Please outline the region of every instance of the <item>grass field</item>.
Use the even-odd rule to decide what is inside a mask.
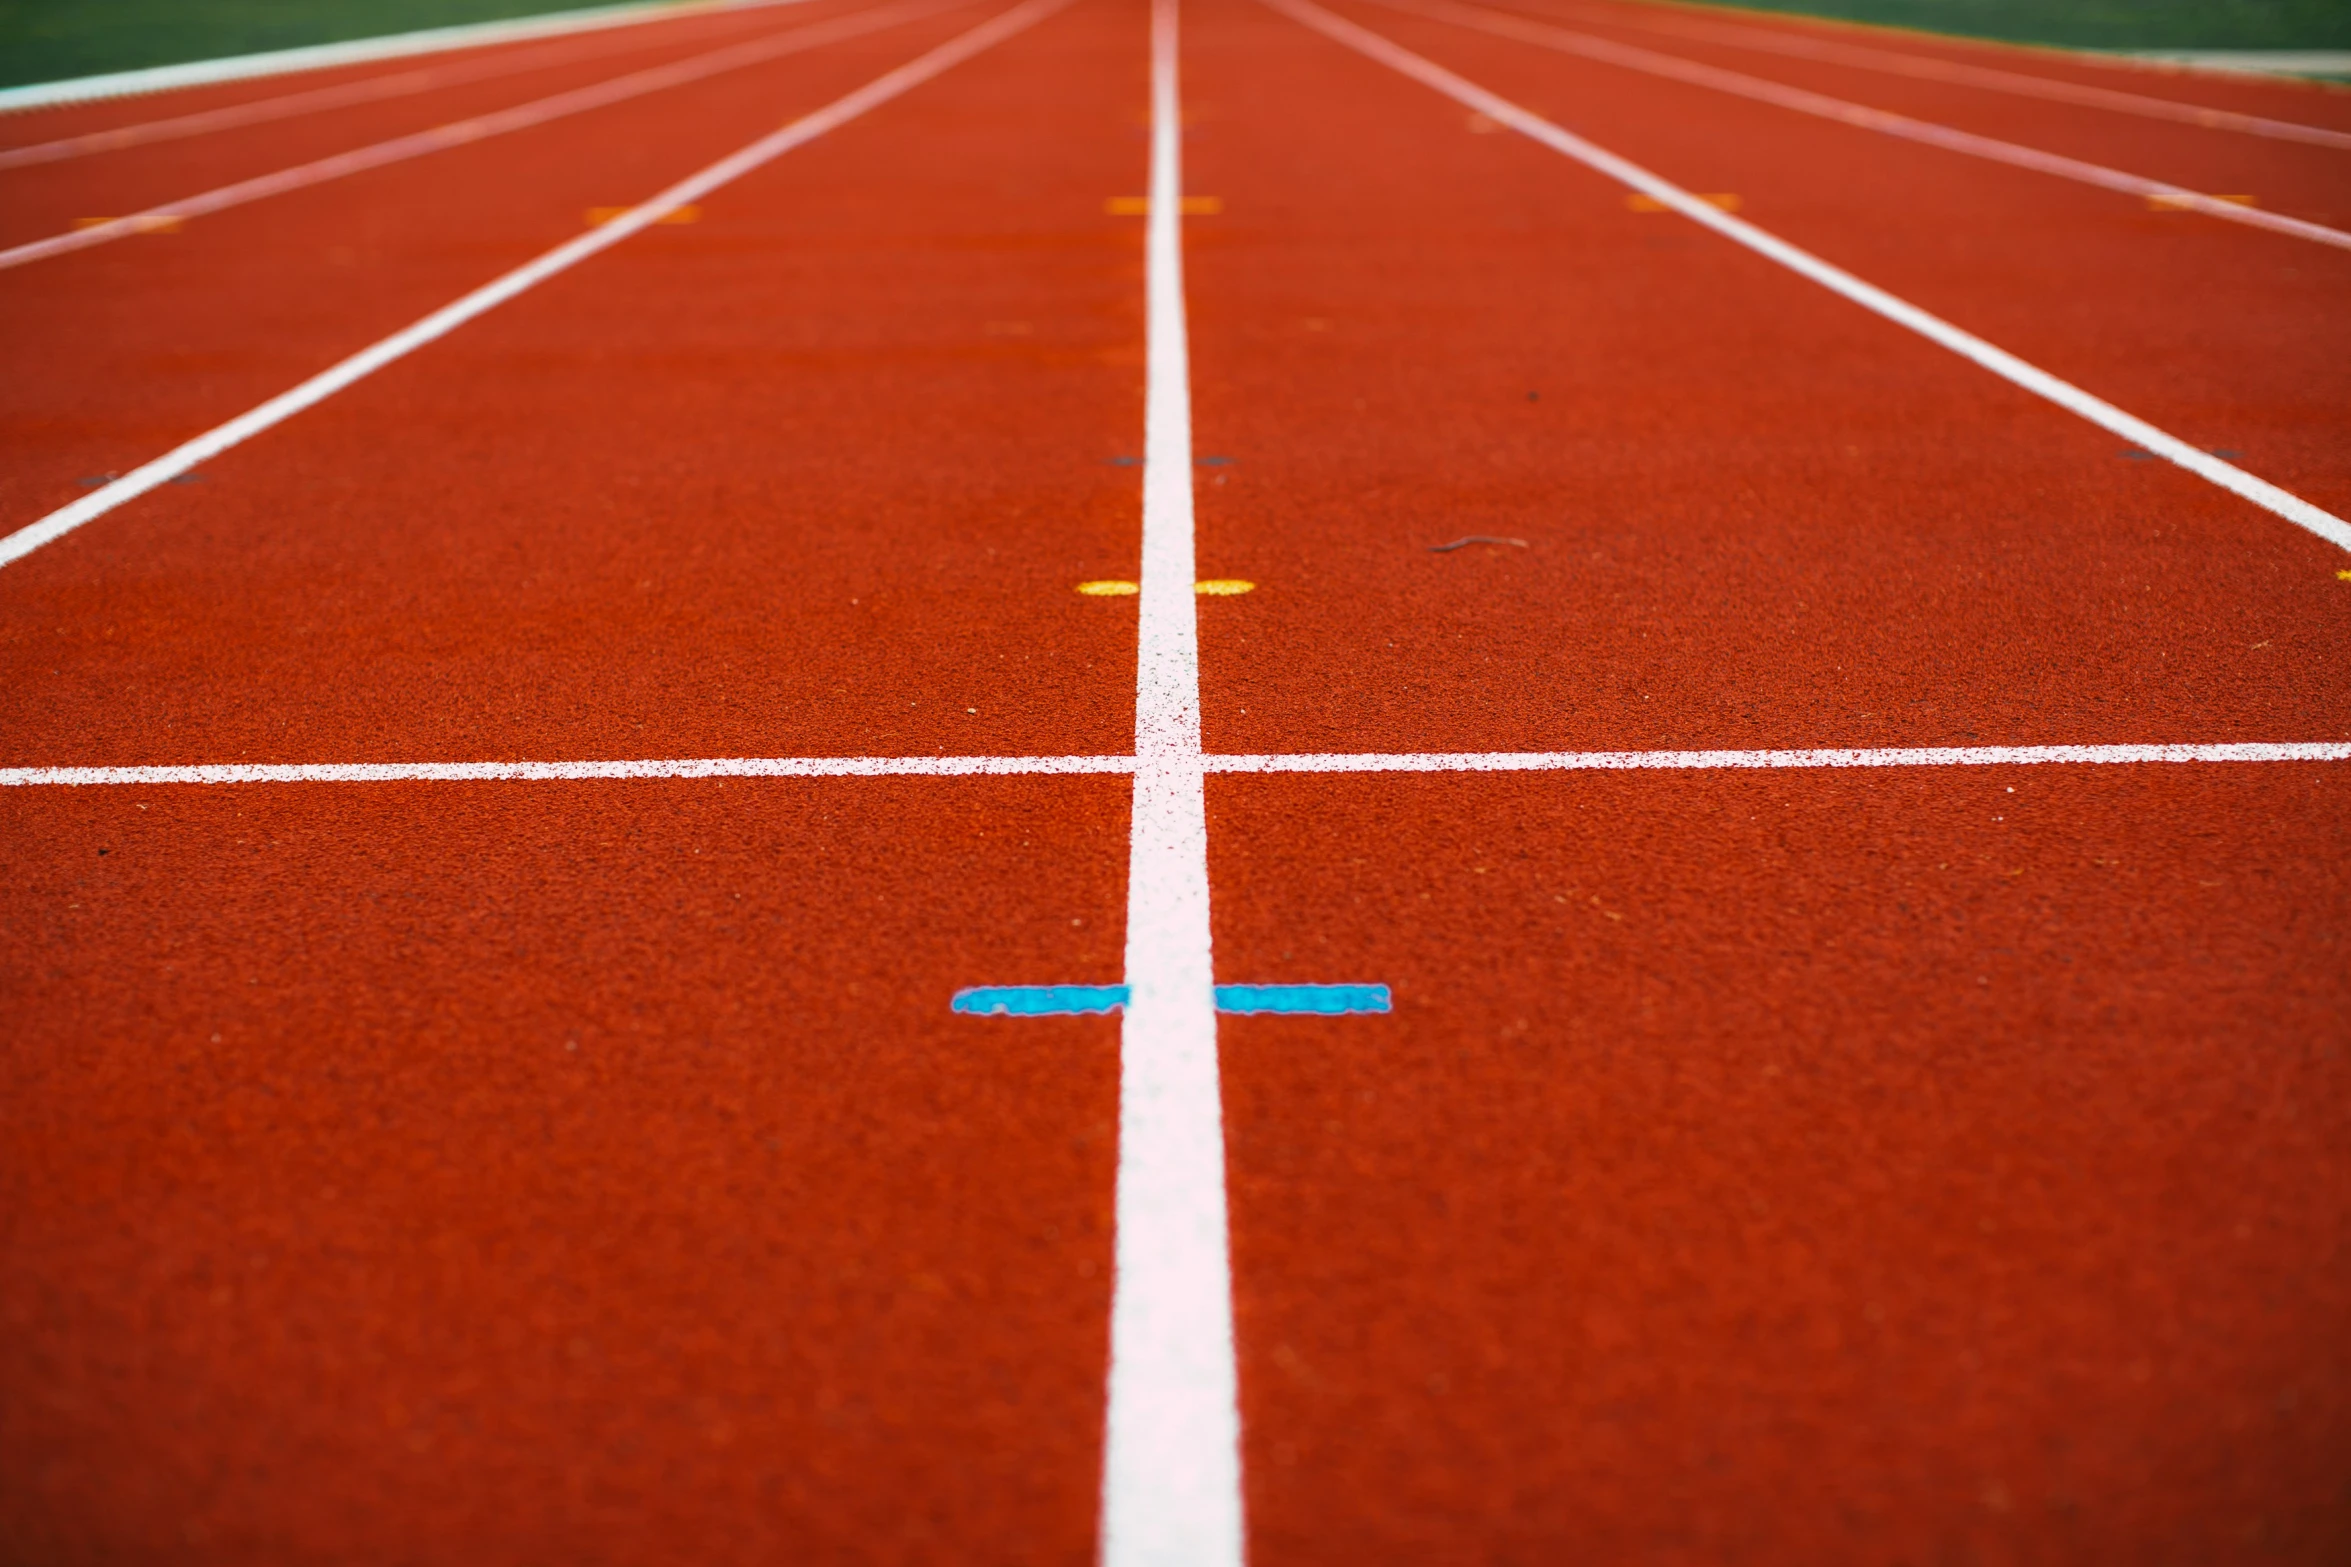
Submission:
[[[598,0],[0,0],[0,86],[54,79],[582,7]]]
[[[2100,49],[2318,49],[2351,47],[2351,0],[1741,0],[1751,8],[1816,15],[2016,41]]]

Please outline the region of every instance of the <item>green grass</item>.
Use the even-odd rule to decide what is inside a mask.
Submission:
[[[585,7],[602,0],[0,0],[0,85],[16,85],[448,25]]]
[[[1809,14],[2014,41],[2102,49],[2351,49],[2351,0],[1728,0],[1749,8]]]

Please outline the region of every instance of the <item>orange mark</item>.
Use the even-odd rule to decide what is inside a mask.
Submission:
[[[1665,203],[1651,196],[1636,192],[1625,197],[1625,205],[1631,212],[1656,213],[1674,210]],[[1739,211],[1742,205],[1742,198],[1734,193],[1708,193],[1698,195],[1697,199],[1726,212]]]
[[[113,217],[87,217],[75,219],[72,226],[77,230],[85,230],[127,221],[133,225],[137,233],[176,233],[183,228],[185,220],[177,215],[163,214],[147,214],[126,219]]]
[[[1107,214],[1119,216],[1147,216],[1150,210],[1150,199],[1146,196],[1120,196],[1106,199],[1104,209]],[[1187,196],[1180,199],[1179,210],[1182,215],[1191,216],[1215,215],[1221,213],[1224,205],[1221,198],[1206,196]]]
[[[584,219],[587,226],[597,227],[603,226],[637,210],[633,205],[586,208]],[[700,206],[688,204],[680,207],[655,220],[659,224],[677,225],[697,222],[701,214]]]
[[[2174,211],[2195,210],[2197,198],[2185,195],[2155,194],[2145,197],[2148,208],[2154,211]],[[2251,194],[2215,194],[2201,198],[2249,208],[2258,206],[2258,199]]]

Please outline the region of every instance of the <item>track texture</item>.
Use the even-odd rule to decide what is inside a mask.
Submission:
[[[1388,1017],[1226,1019],[1221,1036],[1249,1560],[1253,1562],[2337,1562],[2351,1545],[2351,773],[2332,763],[1207,779],[1216,979],[1390,985]],[[0,788],[0,1559],[31,1562],[1092,1562],[1096,1558],[1121,1087],[1118,1020],[957,1017],[964,985],[1122,981],[1130,783],[1108,776]],[[2074,417],[1249,0],[1186,0],[1183,147],[1199,576],[1255,586],[1199,600],[1201,714],[1212,754],[2346,740],[2351,716],[2351,557]],[[832,756],[1122,756],[1135,750],[1136,599],[1071,589],[1137,577],[1143,313],[1148,7],[1084,0],[127,506],[0,570],[0,766]],[[1365,0],[1336,0],[1352,19],[2265,478],[2350,515],[2351,255],[1635,74]],[[0,529],[15,529],[205,430],[994,13],[977,5],[0,275]],[[9,171],[0,244],[859,8],[819,3],[7,118],[1,147],[405,72],[454,74],[359,106]],[[2351,223],[2351,154],[1760,51],[1672,30],[1722,13],[1582,0],[1503,0],[1511,12],[2336,223]],[[2342,94],[2106,68],[2053,55],[1744,18],[1742,24],[2351,129]]]

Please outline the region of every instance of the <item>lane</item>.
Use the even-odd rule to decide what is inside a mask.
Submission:
[[[2105,113],[2287,140],[2318,137],[2307,144],[2340,147],[2351,133],[2351,106],[2327,84],[2285,77],[2194,71],[2152,62],[1809,17],[1746,10],[1731,17],[1712,7],[1603,0],[1533,0],[1549,14],[1613,22],[1664,37],[1734,44],[1747,53],[1833,62],[1916,81],[1958,83],[1974,89],[2098,108]]]
[[[1448,751],[2337,739],[2351,719],[2338,669],[2351,618],[2337,551],[2167,465],[2126,459],[2112,438],[1789,274],[1668,217],[1626,211],[1620,189],[1519,137],[1475,134],[1454,105],[1305,34],[1225,11],[1199,77],[1194,188],[1226,204],[1192,233],[1200,448],[1234,459],[1202,484],[1201,571],[1257,581],[1256,593],[1212,605],[1203,654],[1211,751]],[[2282,436],[2331,454],[2323,408],[2269,414]],[[1529,542],[1431,552],[1470,532]],[[2275,473],[2275,450],[2258,446],[2247,466]]]
[[[993,14],[976,6],[703,84],[687,105],[651,98],[440,156],[379,170],[52,265],[21,269],[0,298],[9,376],[0,406],[0,443],[12,458],[0,475],[0,519],[11,531],[71,500],[103,474],[127,472],[582,232],[590,210],[630,204],[887,72]]]
[[[2117,112],[2096,104],[2068,103],[1988,89],[1972,80],[1940,80],[1876,68],[1877,54],[1820,58],[1740,45],[1752,35],[1743,25],[1724,35],[1715,23],[1682,17],[1662,8],[1549,3],[1545,0],[1510,0],[1499,9],[1719,66],[2099,162],[2137,167],[2195,188],[2256,194],[2268,205],[2304,216],[2344,215],[2346,158],[2351,156],[2351,122],[2338,131],[2320,123],[2309,127],[2314,135],[2341,138],[2329,143],[2301,142]],[[2274,107],[2288,113],[2306,98],[2328,105],[2329,94],[2302,92],[2287,84]],[[1805,47],[1811,40],[1791,29],[1761,31],[1761,39]]]
[[[397,96],[410,89],[462,83],[481,75],[533,69],[700,40],[704,46],[779,24],[776,11],[762,7],[687,14],[637,26],[549,38],[484,43],[421,57],[355,60],[255,78],[237,78],[59,104],[24,107],[0,113],[0,148],[14,156],[39,146],[82,136],[147,135],[142,128],[196,116],[229,116],[264,112],[267,105],[293,103],[334,94],[364,103],[371,88]],[[828,4],[830,0],[792,0],[796,4]]]
[[[1117,48],[1117,22],[1055,19],[1051,45],[1012,41],[717,194],[697,225],[658,228],[559,277],[206,466],[201,484],[167,485],[10,567],[0,597],[9,760],[33,763],[394,761],[883,754],[1125,754],[1132,734],[1133,604],[1076,595],[1071,583],[1134,569],[1132,450],[1140,423],[1140,306],[1133,221],[1104,213],[1104,195],[1134,184],[1142,150],[1132,81],[1105,70],[1083,90],[1018,97]]]
[[[958,1018],[947,998],[972,983],[1119,980],[1129,779],[1106,777],[597,781],[9,791],[9,963],[26,1045],[6,1062],[12,1163],[0,1255],[14,1301],[0,1465],[35,1480],[9,1492],[2,1529],[50,1554],[278,1550],[355,1561],[1091,1559],[1100,1494],[1118,1058],[1111,1022]],[[1143,174],[1146,39],[1131,8],[1075,7],[712,199],[698,223],[651,232],[9,572],[0,583],[15,754],[156,757],[1127,751],[1133,731],[1134,604],[1073,593],[1074,581],[1133,574],[1143,327],[1138,226],[1104,208]]]
[[[2351,1120],[2342,937],[2351,879],[2339,763],[1696,773],[1212,777],[1207,791],[1220,981],[1316,974],[1389,983],[1389,1019],[1233,1021],[1222,1030],[1252,1559],[1872,1560],[2266,1555],[2328,1561],[2351,1534],[2339,1454],[2351,1412],[2343,1129]],[[2341,553],[2179,471],[2124,458],[2101,432],[1689,225],[1626,209],[1621,189],[1251,5],[1202,0],[1191,12],[1192,190],[1223,204],[1190,232],[1198,446],[1230,457],[1200,487],[1201,569],[1259,584],[1204,616],[1202,704],[1214,753],[2341,739],[2351,733]],[[1885,221],[1920,175],[1841,156],[1869,198],[1842,208],[1758,172],[1827,155],[1723,108],[1346,10],[1485,81],[1516,68],[1529,100],[1889,285],[1914,286],[1798,225],[1829,223],[1952,289],[1977,267],[2043,335],[2029,344],[1930,297],[2017,351],[2151,351],[2083,290],[2132,284],[2015,183],[1978,192],[1999,232],[1935,224],[1899,253]],[[2330,373],[2288,340],[2326,327],[2240,284],[2197,302],[2268,430],[2329,450],[2329,416],[2255,377]],[[1735,180],[1675,169],[1653,144],[1675,119]],[[2046,245],[2029,275],[2001,245],[2022,225]]]
[[[1570,28],[1493,7],[1460,5],[1447,0],[1381,0],[1386,6],[1609,65],[1738,96],[1874,134],[1898,137],[1949,152],[1992,160],[2145,202],[2155,209],[2180,211],[2340,247],[2351,246],[2351,233],[2277,210],[2276,168],[2265,170],[2269,202],[2245,191],[2221,197],[2143,172],[2166,162],[2116,136],[2104,163],[2053,151],[2051,139],[2029,123],[2012,134],[1986,135],[1955,123],[1968,116],[1921,117],[1797,85],[1782,77],[1757,74],[1582,28]],[[2351,169],[2324,166],[2325,159],[2307,159],[2318,179],[2303,195],[2323,207],[2340,202]],[[2241,185],[2252,178],[2253,159],[2199,164],[2200,177]]]
[[[1116,978],[1127,811],[1122,778],[422,786],[9,792],[0,809],[11,1048],[0,1054],[0,1296],[10,1303],[0,1350],[0,1532],[23,1559],[719,1563],[1089,1559],[1099,1475],[1117,1065],[1110,1019],[982,1021],[948,1013],[954,987],[1004,973]]]
[[[409,159],[442,155],[458,148],[654,95],[679,93],[703,81],[949,9],[953,0],[902,0],[895,4],[874,5],[719,45],[615,69],[611,62],[537,83],[526,98],[509,87],[493,102],[480,93],[479,113],[420,123],[413,116],[393,134],[356,141],[314,137],[315,153],[289,162],[283,149],[272,148],[253,159],[251,171],[222,182],[216,172],[195,173],[179,185],[166,187],[151,168],[94,180],[69,174],[47,180],[50,211],[31,214],[40,201],[22,202],[38,229],[27,224],[0,253],[0,268],[13,268],[194,222],[251,202],[269,200]],[[113,215],[63,219],[64,207],[87,209],[96,202]],[[162,152],[148,163],[172,161]]]
[[[1339,9],[1526,107],[1555,104],[1554,120],[1591,129],[1600,143],[1696,190],[1737,193],[1744,217],[2203,448],[2240,451],[2249,470],[2340,516],[2351,501],[2351,477],[2325,408],[2351,391],[2340,368],[2351,349],[2351,256],[2097,196],[2036,176],[1625,73],[1366,6]]]
[[[779,25],[776,17],[759,10],[734,10],[684,18],[648,32],[635,28],[593,31],[580,36],[465,48],[421,61],[364,62],[292,73],[287,78],[133,96],[41,111],[21,111],[0,119],[0,169],[11,169],[99,155],[305,117],[373,102],[576,62],[606,59],[678,44],[708,43]]]
[[[1260,1563],[1426,1560],[2336,1560],[2351,1535],[2343,1454],[2351,1448],[2351,1227],[2347,775],[2335,766],[1680,776],[1216,779],[1209,787],[1221,974],[1363,973],[1395,988],[1386,1020],[1229,1020],[1224,1041],[1252,1555]]]

